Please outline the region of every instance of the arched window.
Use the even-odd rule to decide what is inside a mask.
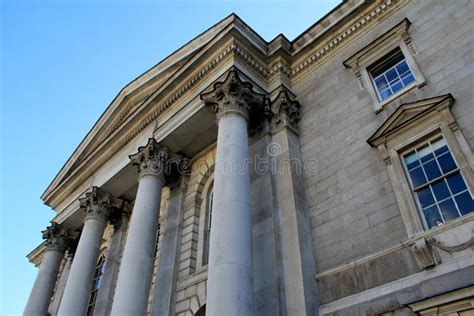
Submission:
[[[93,284],[91,289],[90,296],[87,308],[87,316],[92,315],[94,311],[95,305],[97,298],[98,292],[101,285],[105,266],[105,256],[102,254],[99,258],[96,267],[93,280]]]
[[[213,184],[211,184],[208,193],[206,205],[206,209],[204,227],[204,236],[203,253],[202,266],[204,266],[208,264],[209,254],[209,246],[211,227],[212,212],[213,196],[214,193],[213,188]]]

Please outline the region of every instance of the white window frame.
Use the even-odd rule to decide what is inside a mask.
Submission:
[[[440,180],[440,179],[444,179],[457,172],[459,172],[465,183],[467,187],[467,190],[473,198],[473,191],[468,188],[467,184],[466,177],[461,171],[459,167],[459,163],[454,156],[449,144],[444,137],[442,133],[435,133],[428,137],[421,138],[424,139],[416,143],[411,147],[409,147],[399,152],[400,159],[405,175],[410,186],[410,190],[413,198],[415,201],[422,224],[425,230],[430,230],[427,223],[423,210],[416,196],[416,192],[415,187],[411,181],[407,167],[404,161],[404,156],[409,153],[418,148],[424,145],[432,142],[438,139],[443,138],[456,164],[456,169],[452,170],[445,174],[437,178],[427,182],[425,185],[429,185]],[[443,221],[444,226],[452,221],[445,221],[441,212],[441,217]],[[460,216],[455,219],[466,216],[466,215],[459,214]],[[455,196],[451,193],[450,198],[452,198]],[[439,203],[435,201],[435,206]],[[453,199],[454,203],[457,202]]]
[[[359,80],[360,89],[366,89],[371,96],[373,103],[373,108],[376,113],[380,112],[385,106],[401,96],[415,88],[419,88],[426,84],[426,81],[414,58],[415,51],[408,30],[411,23],[408,19],[404,20],[385,33],[370,44],[356,53],[344,62],[344,66],[353,70]],[[398,47],[401,49],[403,55],[415,79],[413,82],[384,100],[380,101],[377,89],[374,84],[368,69],[373,64],[378,61],[391,51]]]
[[[474,220],[474,213],[460,217],[438,227],[426,230],[408,177],[405,171],[403,159],[403,154],[420,145],[428,139],[440,135],[444,138],[471,194],[474,192],[474,156],[470,147],[460,129],[450,109],[454,101],[452,97],[441,96],[408,104],[408,107],[400,106],[386,121],[376,133],[370,137],[368,143],[377,148],[382,159],[387,166],[388,173],[407,233],[409,238],[431,235],[441,231],[448,230],[458,225]],[[403,117],[413,118],[404,122]]]
[[[403,59],[399,61],[394,65],[376,77],[374,77],[368,70],[371,81],[371,82],[377,95],[379,102],[383,102],[387,100],[397,93],[401,92],[405,89],[410,89],[410,87],[416,82],[416,78],[415,80],[407,85],[403,82],[402,78],[399,73],[397,66],[401,64],[402,62],[406,63],[411,76],[415,78],[413,73],[405,57],[402,52]],[[382,99],[382,95],[377,87],[376,82],[377,78],[382,77],[380,76],[384,76],[386,81],[387,81],[388,87],[392,92],[392,95],[385,99]],[[390,83],[387,78],[387,73],[393,69],[397,73],[397,77],[403,86],[401,89],[394,93]]]

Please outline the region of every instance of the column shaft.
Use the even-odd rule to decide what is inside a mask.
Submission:
[[[121,265],[118,277],[117,286],[112,309],[112,315],[145,315],[150,287],[153,265],[155,240],[156,238],[162,187],[163,183],[160,177],[153,175],[143,175],[140,179],[135,203],[131,217],[129,229]]]
[[[176,285],[179,266],[180,242],[183,211],[184,189],[179,191],[170,196],[168,206],[164,230],[161,239],[161,245],[158,265],[156,285],[154,291],[152,315],[175,315],[176,293]]]
[[[63,259],[63,253],[53,250],[47,250],[43,257],[43,260],[41,264],[31,293],[28,300],[24,314],[26,316],[33,316],[37,315],[40,316],[47,315],[48,309],[53,292],[62,259]]]
[[[208,281],[207,314],[212,316],[225,315],[252,315],[253,298],[252,275],[252,229],[249,184],[248,159],[248,136],[246,119],[240,114],[225,114],[219,120],[215,176],[212,225],[212,232],[210,236],[210,253],[208,273]]]
[[[71,316],[77,315],[82,316],[85,314],[91,290],[95,268],[106,223],[104,220],[92,217],[86,219],[69,275],[66,285],[61,303],[59,308],[58,315]]]

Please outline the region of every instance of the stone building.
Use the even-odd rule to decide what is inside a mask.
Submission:
[[[122,89],[45,191],[41,199],[58,213],[43,235],[44,241],[27,256],[39,269],[24,315],[319,315],[474,315],[473,197],[474,189],[474,116],[473,99],[474,1],[346,0],[291,42],[282,34],[268,43],[234,14],[220,21]]]

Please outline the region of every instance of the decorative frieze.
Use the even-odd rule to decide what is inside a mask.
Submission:
[[[97,187],[93,187],[91,191],[87,193],[84,198],[79,199],[80,204],[80,208],[85,212],[85,216],[86,220],[90,218],[101,219],[99,220],[108,221],[114,212],[121,212],[125,205],[125,202],[121,199],[115,198],[110,194],[102,190]]]
[[[46,230],[42,231],[42,236],[45,241],[46,248],[49,250],[52,250],[60,252],[65,252],[72,243],[73,243],[74,239],[68,231],[61,225],[52,221],[51,226],[46,227]]]
[[[249,120],[250,114],[259,108],[262,108],[266,95],[253,91],[253,85],[248,82],[243,82],[238,75],[236,70],[232,68],[224,81],[215,83],[212,91],[201,95],[201,99],[205,102],[206,106],[210,106],[216,114],[218,119],[227,114],[238,114]]]

